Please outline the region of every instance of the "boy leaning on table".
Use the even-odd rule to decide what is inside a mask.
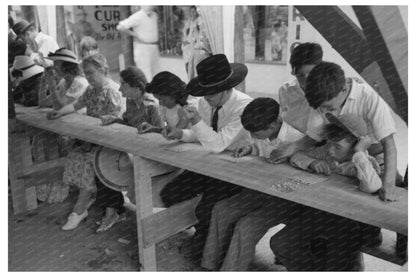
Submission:
[[[222,200],[215,205],[212,213],[207,240],[205,244],[201,266],[206,269],[214,271],[247,271],[254,256],[256,243],[264,236],[268,229],[294,217],[301,212],[301,205],[253,190],[243,189],[243,191],[229,198]],[[244,128],[249,131],[255,142],[251,144],[234,149],[234,156],[238,157],[253,155],[268,158],[272,150],[282,142],[278,137],[282,125],[282,119],[279,115],[279,105],[273,98],[256,98],[245,107],[241,117],[241,122]]]
[[[364,242],[359,223],[349,219],[311,208],[307,208],[302,215],[289,222],[285,228],[272,237],[270,244],[273,251],[277,257],[289,271],[354,271],[363,269],[362,260],[360,249]],[[365,121],[357,115],[349,114],[343,114],[336,117],[328,112],[326,116],[330,124],[325,126],[325,131],[327,143],[320,147],[312,149],[307,152],[297,152],[290,159],[291,164],[302,169],[328,175],[332,172],[342,175],[353,177],[359,179],[359,189],[368,193],[375,193],[383,186],[379,176],[380,168],[375,158],[368,155],[367,150],[371,145],[371,139],[367,136],[368,130]]]

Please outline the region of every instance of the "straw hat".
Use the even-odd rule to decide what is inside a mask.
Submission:
[[[49,59],[54,61],[57,60],[64,61],[72,63],[79,64],[79,62],[76,57],[75,53],[65,48],[60,48],[53,53],[49,53],[48,55],[49,56],[44,58]]]
[[[24,33],[29,27],[34,26],[34,23],[30,23],[27,21],[23,19],[22,20],[18,22],[13,25],[12,29],[16,35],[23,35]]]
[[[118,191],[126,191],[129,185],[134,184],[134,172],[133,163],[129,154],[109,148],[101,147],[96,151],[94,159],[94,169],[97,176],[103,184],[112,189]],[[178,169],[169,165],[149,160],[148,161],[148,168],[151,177],[157,176],[177,170]]]
[[[25,80],[31,77],[40,73],[44,72],[44,68],[40,66],[36,65],[33,59],[27,56],[21,55],[19,55],[15,57],[14,61],[13,66],[11,69],[12,75],[14,76],[16,75],[12,73],[16,71],[21,71],[21,81]]]

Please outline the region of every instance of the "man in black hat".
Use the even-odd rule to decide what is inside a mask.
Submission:
[[[227,149],[232,150],[251,141],[249,133],[242,126],[240,117],[247,104],[252,101],[252,98],[233,88],[243,81],[247,74],[247,68],[244,64],[229,63],[225,55],[219,54],[207,58],[197,65],[198,76],[190,81],[186,88],[190,95],[200,97],[197,108],[191,107],[184,108],[184,114],[193,126],[189,129],[168,128],[163,135],[169,139],[176,139],[186,142],[199,141],[206,150],[218,153]],[[204,193],[202,198],[196,209],[196,213],[199,223],[195,226],[196,232],[192,241],[192,250],[195,259],[200,260],[208,230],[212,209],[217,201],[231,196],[242,190],[238,186],[189,171],[185,171],[162,190],[161,197],[166,205],[170,206]]]

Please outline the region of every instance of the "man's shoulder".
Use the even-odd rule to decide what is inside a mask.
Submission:
[[[253,100],[253,98],[247,94],[235,89],[233,89],[233,93],[235,96],[234,101],[240,103],[247,103],[247,104]]]

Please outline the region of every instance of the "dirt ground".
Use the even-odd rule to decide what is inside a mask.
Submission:
[[[72,193],[63,203],[55,204],[41,203],[37,209],[17,216],[12,213],[11,199],[9,199],[9,209],[8,228],[9,232],[8,259],[8,271],[139,271],[139,265],[137,247],[137,237],[135,215],[130,211],[127,215],[127,219],[116,224],[109,231],[97,234],[95,231],[102,214],[98,208],[92,207],[86,221],[81,223],[75,231],[61,231],[59,227],[64,224],[69,213],[75,201],[76,193]],[[181,253],[180,246],[192,237],[192,229],[174,235],[170,238],[159,243],[156,248],[157,258],[157,271],[201,271],[200,267],[187,258]],[[273,255],[268,245],[271,236],[284,226],[280,225],[269,231],[257,246],[255,259],[249,271],[285,271],[285,267],[273,265]],[[366,255],[364,256],[366,271],[407,271],[407,264],[402,267]]]

